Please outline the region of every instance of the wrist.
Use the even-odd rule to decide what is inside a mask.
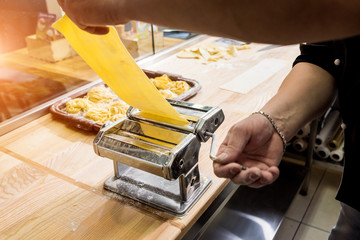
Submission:
[[[285,136],[282,131],[279,127],[275,121],[270,115],[263,111],[258,111],[251,114],[259,114],[265,117],[270,123],[274,129],[275,131],[279,136],[283,144],[283,152],[285,152],[287,144],[287,142]]]

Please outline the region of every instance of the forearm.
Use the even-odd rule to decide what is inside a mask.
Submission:
[[[359,34],[360,16],[360,1],[354,0],[345,1],[341,0],[319,0],[315,1],[311,0],[299,1],[277,0],[273,1],[259,0],[255,2],[251,0],[195,0],[191,1],[177,0],[153,0],[149,1],[139,0],[126,1],[126,3],[130,18],[154,23],[159,25],[213,35],[226,37],[248,41],[287,44],[305,42],[314,42],[345,37]]]
[[[65,12],[82,29],[93,30],[99,26],[123,24],[131,20],[136,20],[153,23],[158,25],[200,33],[231,38],[245,41],[269,43],[284,44],[307,42],[316,42],[333,39],[343,38],[360,34],[360,1],[356,0],[303,0],[299,1],[279,0],[268,1],[263,0],[186,0],[103,0],[57,0]]]
[[[331,104],[336,94],[335,79],[327,72],[318,66],[308,63],[297,63],[285,79],[278,92],[278,93],[261,109],[272,117],[287,140],[290,140],[303,125],[324,113]]]

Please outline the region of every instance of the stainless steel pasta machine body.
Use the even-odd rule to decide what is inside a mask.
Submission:
[[[201,142],[205,142],[209,139],[224,120],[224,114],[220,108],[207,106],[175,100],[168,100],[177,111],[188,120],[189,124],[185,126],[180,126],[142,117],[140,110],[130,107],[125,118],[112,123],[106,123],[99,131],[94,141],[94,150],[97,155],[114,160],[114,175],[105,181],[104,188],[116,193],[136,200],[174,215],[184,215],[196,202],[211,184],[211,179],[199,173],[198,159]]]

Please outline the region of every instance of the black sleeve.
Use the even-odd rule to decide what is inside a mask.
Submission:
[[[336,78],[338,74],[338,69],[334,62],[338,55],[333,41],[329,42],[303,44],[300,44],[300,55],[294,60],[293,66],[300,62],[306,62],[311,63],[318,66],[322,68],[328,72]]]

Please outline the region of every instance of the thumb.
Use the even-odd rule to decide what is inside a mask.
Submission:
[[[217,162],[221,164],[227,164],[231,162],[236,162],[236,161],[238,157],[242,152],[245,146],[247,141],[245,141],[245,139],[241,137],[237,137],[230,133],[229,133],[222,144],[220,146],[217,155],[216,163]]]
[[[62,7],[64,6],[64,1],[66,0],[57,0],[57,1],[61,8]]]

